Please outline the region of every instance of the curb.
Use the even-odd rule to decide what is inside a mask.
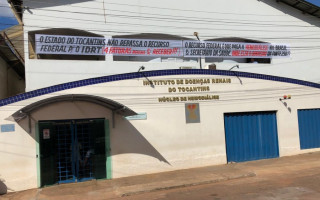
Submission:
[[[123,197],[130,196],[140,194],[151,192],[167,190],[181,188],[193,186],[209,184],[214,183],[225,181],[238,179],[243,178],[254,177],[257,175],[253,172],[248,172],[250,173],[243,174],[241,175],[228,177],[215,179],[213,180],[203,181],[192,183],[180,184],[171,186],[163,187],[159,187],[151,189],[146,190],[142,190],[133,192],[124,193],[120,196]]]

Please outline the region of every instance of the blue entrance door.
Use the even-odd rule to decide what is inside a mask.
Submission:
[[[233,113],[225,114],[224,118],[225,122],[226,147],[227,155],[227,162],[239,162],[255,160],[271,158],[279,157],[278,144],[277,126],[276,119],[276,112],[253,112],[251,113]]]
[[[298,110],[299,133],[300,139],[300,145],[301,149],[319,148],[320,146],[320,109],[307,109],[305,110]]]

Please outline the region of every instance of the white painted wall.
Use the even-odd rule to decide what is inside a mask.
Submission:
[[[320,108],[319,100],[320,96],[318,89],[285,83],[245,78],[241,78],[242,85],[236,77],[231,77],[232,83],[209,84],[210,92],[186,93],[168,93],[168,86],[163,85],[152,87],[143,85],[144,79],[136,79],[99,84],[66,90],[29,99],[5,106],[0,107],[0,124],[13,123],[5,119],[23,107],[39,100],[59,95],[70,94],[89,94],[108,98],[123,104],[137,112],[147,112],[147,120],[127,120],[116,114],[115,128],[111,128],[112,177],[116,178],[151,173],[226,163],[225,137],[224,126],[224,113],[233,112],[268,111],[277,111],[278,135],[280,156],[293,155],[312,151],[316,151],[320,149],[300,150],[297,113],[297,109],[314,108]],[[39,120],[75,119],[88,118],[108,118],[112,125],[112,120],[110,111],[94,104],[81,102],[54,103],[31,114],[32,118],[32,134],[27,133],[28,127],[26,119],[16,125],[16,132],[0,133],[0,157],[6,159],[0,159],[0,168],[1,174],[7,185],[15,190],[20,190],[37,187],[37,176],[35,152],[36,148],[34,123]],[[219,95],[221,99],[213,101],[200,101],[200,111],[201,123],[186,124],[184,102],[166,103],[159,103],[157,98],[165,96],[189,96],[205,94]],[[165,80],[209,78],[224,78],[220,76],[204,75],[177,76],[152,77],[151,80]],[[287,107],[278,99],[285,94],[291,94],[293,99],[287,100]],[[183,88],[191,85],[182,84]],[[291,107],[291,112],[287,109]]]
[[[58,95],[69,94],[88,94],[106,97],[124,104],[137,112],[147,112],[148,120],[127,121],[120,116],[116,116],[116,127],[111,129],[112,170],[114,178],[179,169],[226,163],[225,141],[223,116],[225,112],[277,111],[277,115],[280,156],[292,155],[320,149],[300,150],[297,115],[297,109],[308,108],[320,108],[318,89],[284,83],[242,78],[242,86],[237,78],[233,76],[231,84],[210,85],[210,93],[220,95],[220,101],[200,102],[201,124],[185,124],[184,103],[158,103],[158,97],[170,96],[167,86],[146,87],[141,84],[144,79],[130,80],[99,84],[80,88],[71,89],[18,102],[0,108],[0,124],[13,123],[5,119],[19,109],[36,101]],[[64,1],[33,0],[24,2],[24,6],[29,6],[24,15],[25,46],[27,46],[28,32],[50,28],[74,28],[108,36],[144,33],[170,34],[195,40],[193,32],[198,31],[201,39],[212,39],[230,37],[236,37],[274,43],[283,43],[290,44],[292,48],[291,59],[273,59],[271,64],[240,64],[240,71],[244,71],[288,77],[316,82],[320,82],[320,72],[319,63],[320,55],[319,20],[280,3],[273,1],[240,0],[192,1],[121,0],[115,1],[105,0],[106,22],[104,16],[102,1],[88,1],[84,0]],[[34,122],[38,120],[106,117],[110,120],[110,111],[91,104],[75,102],[52,105],[33,113],[32,130],[31,135],[25,131],[27,124],[25,120],[16,125],[16,132],[0,133],[0,168],[1,176],[9,187],[17,191],[37,187],[36,148]],[[179,68],[183,66],[199,67],[199,63],[177,62],[127,62],[113,61],[111,56],[104,61],[44,60],[30,59],[26,50],[26,91],[62,83],[113,74],[136,72],[142,64],[148,70]],[[153,77],[152,79],[216,78],[220,76],[195,76]],[[279,101],[280,97],[290,92],[292,99],[287,101],[290,111]],[[236,63],[217,63],[217,69],[229,70]],[[170,18],[184,19],[176,22]],[[184,93],[175,95],[193,95]],[[0,69],[0,76],[5,73]]]
[[[2,99],[11,96],[21,93],[23,93],[25,90],[25,84],[24,80],[20,78],[14,70],[0,57],[0,99]]]
[[[7,117],[11,115],[13,110],[12,106],[8,106],[8,107],[1,111],[0,125],[11,124],[15,124],[15,132],[0,132],[0,152],[1,178],[10,190],[7,191],[10,192],[25,190],[31,188],[35,188],[37,185],[37,179],[36,156],[36,143],[34,139],[21,127],[15,123],[11,121],[6,120]]]
[[[125,35],[144,33],[169,34],[196,40],[192,33],[197,31],[202,40],[232,37],[249,39],[273,43],[282,43],[289,44],[292,48],[291,58],[282,59],[273,59],[271,64],[240,64],[240,71],[259,73],[293,78],[315,82],[320,82],[319,62],[320,58],[320,27],[320,21],[315,17],[303,14],[299,11],[282,3],[278,3],[274,0],[242,0],[238,1],[230,0],[218,0],[214,1],[206,0],[197,1],[185,0],[178,0],[174,1],[168,0],[159,1],[155,0],[144,1],[136,0],[105,0],[104,8],[102,1],[76,0],[67,3],[63,1],[36,0],[24,2],[24,6],[30,7],[24,13],[25,46],[27,46],[28,32],[38,30],[50,28],[71,28],[83,30],[106,36]],[[177,62],[164,62],[166,63],[112,61],[112,57],[108,57],[105,61],[69,61],[47,60],[34,60],[28,59],[28,51],[26,51],[26,91],[66,82],[105,75],[130,72],[136,72],[142,64],[147,70],[179,68],[181,66],[190,66],[199,67],[199,63]],[[235,63],[217,63],[217,69],[230,69]],[[211,63],[205,63],[203,58],[203,66]]]

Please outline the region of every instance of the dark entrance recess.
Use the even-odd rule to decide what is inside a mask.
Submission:
[[[41,186],[74,182],[80,182],[93,179],[103,179],[107,177],[106,162],[107,157],[106,150],[106,142],[105,119],[89,119],[87,120],[73,120],[51,121],[39,121],[39,128],[40,160]]]

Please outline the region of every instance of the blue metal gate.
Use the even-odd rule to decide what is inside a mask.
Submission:
[[[90,127],[91,121],[77,121],[59,122],[54,125],[57,139],[57,144],[56,148],[57,156],[57,169],[59,181],[57,182],[60,183],[79,182],[89,180],[93,178],[93,173],[92,162],[88,158],[88,154],[93,153],[94,149],[94,145],[93,138],[92,129],[91,125]]]
[[[58,183],[61,183],[74,182],[76,177],[75,174],[75,168],[73,164],[73,157],[74,159],[73,150],[74,132],[73,127],[70,121],[68,122],[63,122],[55,123],[54,126],[54,132],[55,130],[57,140],[56,147],[55,151],[57,152],[57,159],[56,164],[58,176]]]
[[[299,133],[300,141],[300,148],[302,149],[319,148],[320,146],[320,109],[307,109],[305,110],[298,110]]]
[[[227,162],[239,162],[271,158],[279,157],[276,116],[276,112],[252,112],[250,113],[233,113],[225,114],[224,118],[225,122],[226,145],[227,157]]]

